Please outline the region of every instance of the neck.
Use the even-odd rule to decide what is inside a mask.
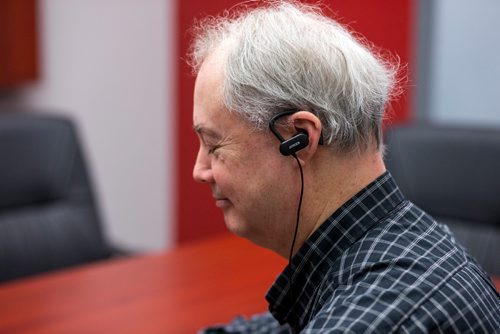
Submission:
[[[294,248],[294,255],[303,244],[338,208],[382,174],[386,171],[382,158],[382,154],[378,151],[358,153],[358,152],[347,155],[337,154],[332,154],[332,152],[323,152],[318,155],[318,159],[304,169],[304,196],[299,226],[299,230]]]

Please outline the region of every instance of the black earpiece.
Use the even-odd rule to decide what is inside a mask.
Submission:
[[[289,110],[284,112],[283,112],[276,115],[269,121],[269,127],[272,133],[277,137],[280,142],[280,146],[279,149],[281,154],[285,156],[293,156],[297,162],[300,173],[301,184],[299,201],[297,209],[296,221],[293,238],[290,248],[289,257],[289,265],[292,269],[292,259],[294,247],[296,241],[298,230],[303,196],[304,188],[304,179],[302,167],[298,157],[295,153],[300,150],[308,146],[309,142],[309,137],[307,131],[300,131],[290,138],[285,140],[275,128],[275,122],[280,118],[297,112],[297,110]],[[294,274],[292,273],[289,283],[290,285],[290,297],[293,301],[294,287]],[[322,144],[322,140],[320,137],[320,144]]]
[[[281,154],[285,156],[294,155],[298,151],[304,148],[309,144],[308,132],[302,131],[294,135],[290,138],[285,140],[281,135],[275,128],[275,123],[279,118],[290,115],[298,111],[296,110],[289,110],[278,114],[273,117],[269,123],[269,127],[272,133],[277,137],[280,142],[279,150]]]
[[[309,138],[307,132],[299,132],[290,138],[281,142],[279,149],[281,154],[285,156],[288,156],[294,154],[301,149],[306,148],[309,143]]]

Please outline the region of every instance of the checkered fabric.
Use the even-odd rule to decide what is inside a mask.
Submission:
[[[466,250],[456,243],[449,230],[403,197],[390,173],[386,172],[343,205],[310,237],[293,258],[291,266],[287,266],[266,295],[271,312],[248,319],[238,318],[228,325],[207,329],[203,333],[422,333],[500,333],[500,298],[491,280]],[[293,274],[293,292],[290,291],[290,278]]]

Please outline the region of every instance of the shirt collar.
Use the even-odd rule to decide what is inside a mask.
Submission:
[[[289,323],[292,328],[299,329],[303,328],[312,310],[313,303],[317,297],[317,291],[326,275],[332,267],[334,262],[353,244],[379,221],[405,199],[388,171],[379,177],[336,210],[310,237],[293,257],[291,265],[287,266],[277,279],[266,295],[270,311],[281,324]],[[291,297],[289,282],[293,272],[293,293]]]

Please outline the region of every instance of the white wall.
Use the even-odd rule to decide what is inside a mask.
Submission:
[[[172,1],[155,0],[41,0],[40,4],[41,36],[41,78],[38,83],[16,95],[15,102],[40,109],[53,110],[69,115],[77,121],[90,163],[107,234],[113,243],[138,250],[156,250],[171,246],[173,237],[172,207],[171,153],[173,104],[172,85],[174,81],[173,64],[174,26]]]
[[[420,82],[419,85],[430,85],[427,90],[429,96],[428,106],[430,110],[424,111],[431,119],[442,122],[465,123],[471,124],[500,125],[500,104],[497,99],[500,94],[500,21],[498,17],[500,13],[500,0],[440,0],[432,2],[432,25],[429,73],[427,77],[428,82]]]

